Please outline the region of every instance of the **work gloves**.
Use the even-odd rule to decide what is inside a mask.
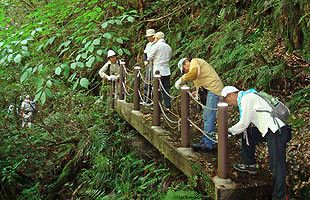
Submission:
[[[180,89],[182,82],[182,78],[179,78],[175,83],[175,87],[178,89]]]
[[[114,81],[118,78],[114,75],[109,75],[111,76],[107,76],[107,79],[110,81]]]
[[[150,62],[146,60],[145,62],[144,60],[144,64],[146,67],[149,63]]]

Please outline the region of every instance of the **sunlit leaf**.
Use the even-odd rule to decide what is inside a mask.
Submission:
[[[103,52],[100,48],[98,51],[97,49],[97,54],[100,55],[102,55]]]
[[[47,80],[46,83],[46,87],[50,87],[49,88],[53,85],[52,84],[51,80]]]
[[[46,101],[46,95],[45,91],[42,91],[42,93],[40,99],[42,105],[44,105]]]
[[[57,67],[55,70],[55,74],[58,75],[60,75],[62,70],[62,68],[61,67]]]
[[[100,38],[98,38],[94,40],[93,43],[95,45],[99,45],[100,43]]]
[[[88,61],[87,63],[86,61],[86,66],[89,67],[91,67],[94,61],[95,61],[95,57],[93,55]]]
[[[135,19],[131,16],[130,15],[127,19],[128,21],[132,23],[134,20]]]
[[[109,23],[107,21],[105,22],[100,26],[105,29],[106,28],[107,28]]]
[[[107,39],[111,39],[112,37],[111,33],[107,32],[108,33],[104,33],[103,36],[103,37]]]
[[[84,78],[80,79],[80,85],[85,88],[88,88],[89,83],[88,79]]]
[[[117,42],[121,44],[123,44],[123,39],[121,38],[117,38],[116,41]]]
[[[20,63],[22,58],[21,54],[17,54],[14,59],[15,64],[16,63]]]

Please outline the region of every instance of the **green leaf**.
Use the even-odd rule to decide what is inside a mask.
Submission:
[[[52,85],[52,84],[51,80],[47,80],[46,85],[46,87],[50,88]]]
[[[109,23],[107,20],[106,22],[105,22],[100,26],[105,29],[106,28],[108,27]]]
[[[79,80],[78,78],[73,86],[73,90],[75,90],[79,82]]]
[[[117,42],[121,44],[123,44],[123,39],[121,38],[117,38],[116,41]]]
[[[57,67],[55,70],[55,74],[58,75],[60,75],[62,70],[62,68],[61,67]]]
[[[75,69],[77,65],[76,62],[70,64],[71,69]]]
[[[103,34],[103,37],[107,39],[111,39],[112,37],[111,33],[107,32]]]
[[[36,101],[41,97],[42,91],[39,91],[35,96],[34,101]]]
[[[124,49],[122,50],[126,53],[124,54],[131,55],[130,51],[126,49]]]
[[[130,15],[127,19],[128,21],[132,23],[134,20],[135,19],[131,16]]]
[[[94,45],[92,43],[88,48],[87,50],[90,52],[93,52],[94,50]]]
[[[89,83],[88,79],[84,78],[80,79],[80,85],[85,88],[88,88]]]
[[[27,44],[28,40],[22,40],[21,43],[22,44],[24,45]]]
[[[100,38],[98,38],[93,41],[93,45],[99,45],[100,43]]]
[[[20,78],[20,82],[22,83],[28,78],[29,74],[27,70],[25,71],[24,72]]]
[[[45,79],[41,77],[40,77],[36,79],[36,83],[37,87],[38,88],[42,87],[43,83],[44,83]]]
[[[42,93],[40,99],[42,105],[44,105],[44,104],[46,101],[46,95],[45,91],[42,91]]]
[[[123,56],[123,51],[120,47],[117,51],[119,53],[117,54],[121,56],[122,54]]]
[[[93,55],[88,61],[86,64],[87,67],[91,67],[94,61],[95,61],[95,57]]]
[[[18,64],[21,62],[21,58],[22,58],[21,54],[17,54],[14,59],[14,62]]]
[[[77,67],[83,68],[84,67],[84,63],[82,62],[76,62]]]
[[[82,54],[82,58],[85,59],[87,58],[87,52],[86,52]]]
[[[48,39],[47,44],[52,44],[54,41],[56,37],[56,36],[49,38],[49,41]]]
[[[76,58],[75,59],[76,61],[80,61],[79,60],[82,55],[83,54],[78,54]]]
[[[98,51],[97,49],[97,54],[100,55],[102,55],[103,51],[104,50],[99,49]]]

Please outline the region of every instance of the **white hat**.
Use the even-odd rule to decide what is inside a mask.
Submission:
[[[112,50],[108,50],[107,58],[112,57],[110,56],[115,56],[117,54]]]
[[[160,39],[164,39],[164,35],[165,36],[163,32],[156,32],[154,36],[155,37],[159,38]]]
[[[178,63],[178,67],[181,72],[182,74],[183,72],[183,65],[185,60],[187,60],[187,58],[183,58],[181,59],[180,59]]]
[[[221,94],[221,96],[226,97],[227,95],[231,93],[238,92],[239,91],[236,87],[232,86],[226,86],[222,89]]]
[[[146,31],[146,35],[145,36],[147,37],[156,35],[155,34],[155,30],[153,29],[149,29],[147,30]]]

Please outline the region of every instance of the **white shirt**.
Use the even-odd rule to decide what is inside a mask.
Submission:
[[[266,110],[271,111],[272,109],[265,100],[264,100],[256,94],[254,93],[250,93],[245,95],[244,95],[241,100],[242,115],[238,123],[231,127],[229,130],[233,135],[241,133],[245,130],[247,129],[251,122],[257,127],[262,134],[263,138],[265,136],[268,131],[268,127],[274,134],[279,128],[277,124],[268,112],[257,112],[255,111],[262,110]],[[280,119],[276,118],[275,119],[279,124],[280,128],[281,127],[285,125]]]
[[[151,46],[154,44],[152,42],[148,42],[144,50],[144,52],[147,56],[147,60],[148,60],[151,48]]]
[[[109,61],[98,71],[100,72],[98,72],[101,78],[108,78],[108,74],[107,76],[106,72],[108,69],[110,64],[110,70],[109,68],[110,72],[109,70],[110,75],[113,74],[118,78],[119,76],[120,64],[119,66],[118,62],[114,63],[114,64],[110,62],[112,61]]]
[[[166,44],[164,39],[159,39],[156,43],[151,46],[151,49],[147,60],[153,62],[153,73],[155,76],[155,72],[158,70],[160,71],[160,75],[163,76],[167,76],[171,75],[169,64],[171,57],[172,50],[170,46],[167,43]]]

